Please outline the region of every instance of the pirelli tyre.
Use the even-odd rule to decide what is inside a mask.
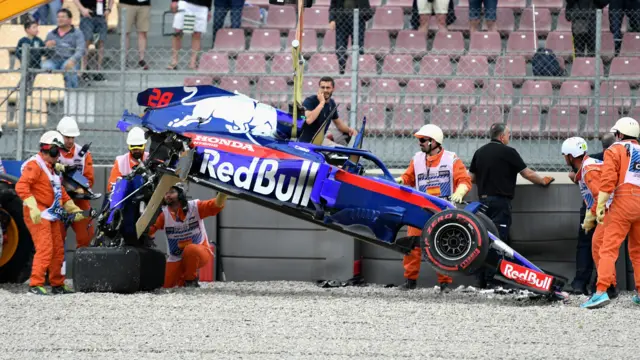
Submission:
[[[78,249],[75,254],[73,265],[73,277],[74,289],[79,292],[135,293],[141,291],[152,291],[163,286],[166,262],[165,254],[154,249],[124,245],[117,247],[87,247]]]
[[[30,233],[24,222],[23,215],[23,204],[21,200],[13,190],[12,186],[4,182],[0,182],[0,225],[2,240],[2,245],[0,253],[0,283],[23,283],[29,279],[35,250]]]
[[[490,242],[486,227],[483,222],[470,212],[459,209],[448,209],[435,214],[426,222],[421,235],[421,245],[423,252],[423,257],[439,272],[449,275],[456,275],[460,274],[469,275],[473,274],[482,268],[489,252]]]

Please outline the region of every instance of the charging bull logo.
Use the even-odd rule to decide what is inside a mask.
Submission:
[[[258,103],[251,99],[243,95],[222,96],[205,98],[191,102],[188,101],[195,96],[197,92],[197,88],[185,87],[185,92],[191,92],[191,94],[180,101],[183,106],[193,106],[192,113],[180,119],[175,119],[169,122],[167,126],[175,128],[184,127],[197,123],[204,125],[208,124],[215,119],[219,119],[228,123],[225,127],[228,132],[236,134],[251,133],[254,135],[263,135],[268,136],[272,134],[276,127],[277,117],[276,110],[272,107],[265,104]]]

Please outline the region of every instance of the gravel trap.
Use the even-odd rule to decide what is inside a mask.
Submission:
[[[129,295],[103,294],[77,294],[46,297],[26,294],[27,285],[0,286],[0,359],[273,359],[582,359],[628,359],[640,357],[637,345],[640,341],[638,326],[639,307],[630,302],[631,293],[625,291],[605,309],[587,310],[578,308],[587,296],[572,296],[568,303],[533,300],[517,294],[499,294],[457,289],[445,295],[433,288],[421,288],[407,292],[376,285],[324,289],[307,282],[217,282],[201,284],[201,289],[172,289]]]

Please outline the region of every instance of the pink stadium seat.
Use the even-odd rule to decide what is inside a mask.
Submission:
[[[607,27],[607,31],[603,31],[601,35],[601,56],[603,60],[607,62],[612,60],[615,55],[615,48],[613,34],[609,32]]]
[[[602,81],[600,88],[600,106],[609,106],[618,108],[622,108],[626,110],[630,108],[632,103],[631,90],[628,82],[624,81]]]
[[[270,4],[269,4],[268,0],[253,0],[251,3],[252,5],[261,7],[262,8],[268,8]]]
[[[235,74],[246,74],[253,80],[257,80],[259,76],[263,76],[266,72],[266,62],[265,55],[261,53],[255,53],[245,52],[238,55],[236,59]]]
[[[293,79],[292,74],[292,54],[280,53],[274,55],[271,60],[271,69],[270,74],[280,76],[288,76],[291,80]]]
[[[261,18],[260,9],[258,6],[244,6],[242,10],[242,19],[241,28],[247,28],[254,29],[260,27],[262,22]]]
[[[251,91],[249,79],[245,77],[240,77],[230,76],[228,77],[223,77],[219,83],[219,87],[228,91],[232,92],[237,91],[248,96],[250,96]]]
[[[370,81],[371,76],[377,76],[377,64],[378,62],[374,56],[370,54],[359,55],[358,62],[358,78],[366,82]],[[345,70],[345,74],[351,74],[352,70],[353,70],[351,58],[347,60]]]
[[[499,7],[497,8],[506,8],[516,10],[521,10],[525,8],[526,4],[526,0],[503,0],[498,2],[497,6]]]
[[[236,54],[245,51],[245,35],[243,29],[236,29],[222,28],[217,31],[213,50],[217,52],[226,52],[232,54]]]
[[[579,106],[582,110],[586,110],[587,107],[591,105],[591,98],[592,94],[591,87],[588,81],[578,81],[570,80],[562,83],[559,93],[558,105],[567,106]]]
[[[393,118],[391,122],[391,129],[398,135],[411,135],[417,131],[421,127],[425,124],[425,114],[424,109],[421,105],[413,104],[404,104],[395,106],[393,113]]]
[[[366,116],[366,128],[365,132],[369,134],[378,134],[382,133],[387,129],[386,122],[386,106],[383,104],[366,103],[358,104],[358,113],[357,118],[359,122]]]
[[[578,107],[568,106],[552,106],[549,111],[545,132],[547,136],[554,138],[565,138],[569,136],[574,136],[579,133],[580,123],[580,111]]]
[[[540,108],[537,106],[514,106],[511,110],[508,117],[507,123],[511,131],[512,138],[536,138],[540,136],[540,127],[541,123],[540,116]]]
[[[450,60],[448,56],[438,55],[428,55],[423,57],[420,63],[419,75],[425,75],[425,78],[436,80],[438,83],[443,84],[446,79],[437,76],[449,76],[453,74],[453,72]]]
[[[563,57],[565,61],[573,57],[573,53],[574,51],[572,33],[570,32],[564,32],[554,31],[549,33],[546,40],[546,48],[552,50],[557,57]]]
[[[426,107],[429,107],[437,104],[438,87],[436,82],[434,80],[424,79],[411,79],[406,85],[405,89],[404,104],[421,104]]]
[[[334,78],[335,84],[334,92],[332,97],[337,104],[340,104],[340,109],[343,109],[343,114],[345,111],[345,107],[350,107],[352,98],[351,99],[352,85],[351,78],[349,77],[346,78],[342,77],[340,78]],[[362,102],[363,98],[363,95],[359,95],[359,102]]]
[[[370,30],[365,32],[364,45],[364,49],[366,53],[374,54],[377,56],[383,56],[391,52],[391,44],[389,36],[389,32],[386,30]]]
[[[307,30],[308,29],[317,30],[318,33],[324,33],[329,27],[329,9],[326,7],[314,7],[310,8],[304,8],[304,29]]]
[[[509,81],[518,86],[523,83],[524,79],[527,75],[526,68],[526,59],[522,56],[503,56],[497,58],[494,73],[495,78],[509,77],[513,77]]]
[[[507,109],[512,105],[513,99],[512,99],[514,91],[512,82],[508,80],[490,80],[484,88],[486,91],[480,99],[480,105],[498,105],[507,108]]]
[[[534,41],[535,37],[533,32],[522,32],[519,31],[510,33],[507,43],[507,55],[518,55],[525,56],[526,60],[530,60],[535,52]]]
[[[452,105],[458,105],[467,108],[475,103],[475,88],[473,80],[461,79],[446,81],[441,104]]]
[[[497,7],[497,16],[496,25],[498,32],[504,35],[508,35],[515,30],[515,22],[514,13],[512,9],[507,8],[503,8]],[[486,22],[483,22],[483,28],[485,32],[487,29]]]
[[[499,106],[493,105],[481,105],[479,106],[473,106],[469,113],[467,129],[463,132],[468,135],[479,136],[487,135],[486,134],[492,123],[504,121],[504,112]]]
[[[640,58],[636,57],[615,57],[612,61],[610,66],[609,75],[611,77],[618,77],[614,80],[624,80],[629,81],[630,86],[637,86],[640,82]]]
[[[304,29],[302,36],[302,49],[303,55],[309,55],[317,51],[317,46],[318,42],[317,37],[317,32],[314,30]],[[296,32],[295,30],[290,30],[288,36],[285,46],[285,52],[290,53],[292,48],[291,43],[295,38]],[[335,51],[335,31],[333,34],[334,45],[334,49],[330,51]]]
[[[393,51],[397,54],[411,54],[415,56],[424,56],[427,51],[427,42],[425,33],[412,30],[401,30],[398,34],[395,46]]]
[[[318,7],[322,6],[323,7],[329,7],[330,5],[330,0],[315,0],[313,5],[314,7]]]
[[[557,24],[554,30],[560,32],[571,32],[571,24],[570,22],[566,20],[565,11],[565,9],[562,9],[558,15],[557,20]]]
[[[469,20],[469,9],[465,8],[455,7],[456,21],[452,24],[447,26],[448,31],[459,31],[464,33],[465,35],[469,33],[470,29]],[[431,16],[429,22],[429,30],[432,32],[437,32],[439,28],[436,16]]]
[[[226,53],[209,51],[201,55],[198,68],[199,72],[203,72],[209,74],[215,73],[218,74],[228,74],[230,71],[229,60]]]
[[[435,36],[433,42],[432,48],[430,54],[437,55],[447,55],[455,59],[456,59],[465,52],[465,48],[463,36],[462,32],[438,32]]]
[[[403,8],[408,10],[412,8],[412,0],[387,0],[386,5],[386,6],[397,7]]]
[[[279,30],[271,29],[255,29],[252,34],[250,42],[249,50],[255,52],[264,52],[269,54],[281,51],[281,38]]]
[[[212,85],[213,83],[213,77],[207,76],[193,76],[189,77],[185,77],[184,82],[184,86],[189,86],[208,85]]]
[[[486,56],[479,56],[465,55],[460,57],[457,69],[457,75],[461,77],[468,78],[474,78],[476,84],[483,85],[485,81],[485,79],[489,77],[489,65]]]
[[[620,56],[633,56],[635,57],[640,56],[640,33],[624,33],[620,52]]]
[[[552,22],[551,13],[549,9],[539,8],[536,5],[535,14],[532,8],[525,8],[521,14],[520,23],[518,31],[525,32],[533,32],[534,28],[534,14],[535,16],[535,29],[537,34],[542,36],[546,36],[551,30]]]
[[[604,76],[604,70],[602,60],[599,58],[597,59],[593,57],[576,57],[573,62],[570,77],[586,77],[593,78],[596,74],[596,61],[599,66],[599,72],[600,76]],[[591,86],[593,86],[594,82],[592,79],[589,80]]]
[[[562,9],[563,9],[563,0],[534,0],[533,3],[535,5],[536,9],[541,8],[550,9],[551,11],[552,12],[556,13]]]
[[[288,96],[290,93],[286,78],[282,77],[262,77],[257,81],[256,92],[256,96],[259,101],[273,105],[278,106],[282,103],[287,101]]]
[[[337,58],[334,53],[317,53],[312,55],[308,62],[308,67],[307,72],[313,74],[321,74],[323,75],[329,73],[335,74],[339,72],[339,66]]]
[[[392,106],[400,103],[400,96],[402,91],[397,80],[393,79],[373,79],[369,87],[370,90],[367,97],[367,103],[373,103],[384,104],[388,106]]]
[[[378,30],[387,30],[391,31],[396,32],[404,28],[404,18],[403,9],[399,7],[385,6],[377,8],[372,20],[371,29]]]
[[[303,93],[316,93],[318,90],[320,77],[309,77],[305,76],[303,79],[303,83],[302,88]]]
[[[538,106],[542,109],[547,109],[551,105],[553,93],[552,85],[550,81],[544,81],[526,80],[522,86],[521,91],[522,97],[520,101],[520,105]]]
[[[296,27],[297,21],[297,17],[295,8],[291,6],[277,6],[269,6],[268,11],[267,21],[265,27],[270,28],[277,29],[283,31],[291,29]]]
[[[451,136],[455,136],[461,132],[464,124],[464,114],[459,106],[443,105],[435,105],[430,112],[430,123],[440,127],[445,135]]]
[[[458,4],[456,6],[454,3],[454,5],[456,8],[457,11],[457,8],[469,8],[469,1],[467,0],[458,0]]]
[[[322,52],[335,52],[336,50],[336,34],[335,30],[329,30],[325,32],[325,33],[322,44],[319,51]],[[348,48],[351,48],[352,44],[351,40],[351,36],[348,40]],[[304,48],[304,43],[303,46]]]
[[[481,55],[485,56],[490,60],[494,59],[501,54],[502,47],[502,43],[500,35],[498,32],[474,32],[470,34],[469,55]]]
[[[402,55],[390,54],[385,57],[382,69],[382,74],[386,76],[390,75],[394,75],[394,77],[402,82],[406,82],[406,78],[399,75],[414,75],[413,56],[409,55]]]
[[[382,0],[370,0],[370,6],[373,8],[381,7],[382,5]]]
[[[598,125],[597,130],[596,128],[595,116],[596,110],[593,106],[589,108],[587,114],[585,128],[583,132],[582,131],[583,136],[588,138],[599,137],[610,130],[618,119],[621,117],[616,107],[602,106],[602,103],[599,110]]]

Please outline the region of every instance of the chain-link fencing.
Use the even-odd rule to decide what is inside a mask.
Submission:
[[[640,79],[640,32],[635,19],[640,20],[640,13],[630,9],[579,10],[548,0],[539,5],[516,0],[498,4],[495,21],[491,21],[491,9],[480,12],[480,20],[469,19],[478,12],[462,0],[448,14],[424,15],[424,3],[417,12],[407,0],[386,0],[385,4],[371,2],[374,11],[334,9],[317,1],[313,8],[305,9],[302,51],[305,61],[303,98],[317,95],[320,77],[329,76],[334,80],[333,98],[338,105],[338,116],[352,127],[358,128],[366,115],[368,132],[363,147],[377,154],[389,167],[405,167],[418,148],[413,133],[426,123],[438,124],[445,133],[444,147],[459,154],[468,166],[475,150],[488,141],[488,129],[493,122],[506,122],[511,131],[511,142],[531,168],[540,171],[565,171],[566,167],[559,148],[564,139],[571,136],[586,137],[593,153],[601,150],[599,139],[619,117],[639,115],[634,99]],[[134,28],[128,49],[125,32],[116,30],[108,34],[103,56],[94,42],[86,49],[87,59],[76,64],[78,71],[42,70],[42,66],[20,66],[38,57],[47,62],[47,54],[23,51],[19,60],[14,54],[17,35],[7,41],[8,25],[0,25],[0,77],[0,121],[5,131],[0,152],[4,158],[23,158],[36,151],[39,135],[55,126],[63,115],[75,116],[81,128],[80,143],[92,142],[92,152],[96,163],[111,164],[115,156],[126,151],[125,136],[114,128],[123,111],[142,112],[136,101],[137,93],[149,87],[192,85],[214,85],[244,94],[288,111],[293,95],[293,65],[291,47],[297,21],[295,6],[244,6],[240,28],[222,27],[213,38],[210,21],[198,51],[191,51],[194,35],[184,33],[179,44],[171,34],[173,14],[157,9],[164,16],[163,29],[151,29],[142,64]],[[430,6],[444,13],[442,0],[434,0]],[[21,25],[12,25],[12,32],[25,35]],[[124,26],[125,11],[120,11],[120,28]]]

